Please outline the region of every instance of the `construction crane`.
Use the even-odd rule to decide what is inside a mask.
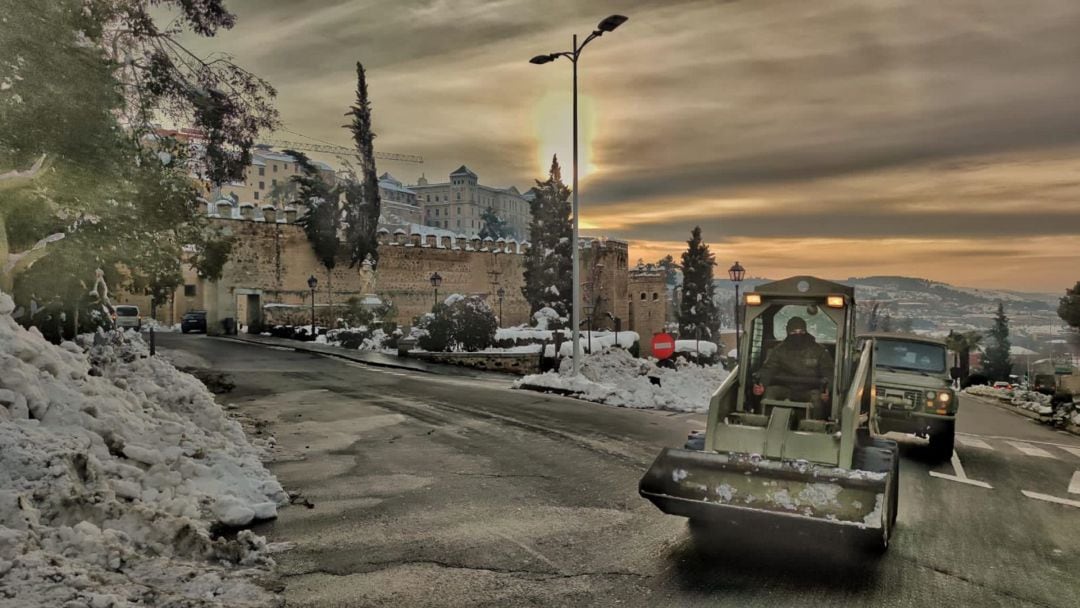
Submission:
[[[306,151],[326,153],[341,157],[353,157],[361,160],[358,153],[355,149],[329,144],[306,143],[270,138],[264,138],[257,143],[284,149],[291,149],[299,151]],[[375,159],[402,162],[424,164],[423,156],[418,155],[380,152],[375,151]]]

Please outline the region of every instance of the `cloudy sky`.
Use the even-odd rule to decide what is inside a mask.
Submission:
[[[690,2],[589,0],[229,0],[239,24],[215,39],[196,43],[199,50],[225,52],[279,88],[278,106],[287,129],[349,146],[342,115],[353,99],[356,60],[367,67],[379,150],[424,155],[424,166],[385,162],[379,167],[410,183],[422,172],[438,180],[465,163],[488,185],[527,187],[544,174],[554,152],[569,163],[570,63],[563,61],[536,67],[527,62],[535,54],[569,49],[572,34],[586,34],[608,13],[631,17],[620,29],[591,43],[582,58],[580,78],[584,180],[581,185],[582,223],[593,233],[628,240],[633,259],[678,254],[695,223],[701,226],[723,270],[738,258],[752,275],[774,277],[803,272],[832,278],[897,273],[977,286],[1058,292],[1080,279],[1080,2],[1073,0],[760,0]]]

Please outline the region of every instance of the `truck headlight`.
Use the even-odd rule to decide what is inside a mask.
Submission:
[[[933,391],[926,391],[926,398],[930,400],[932,400],[936,398],[937,394]]]
[[[942,403],[946,403],[950,401],[951,397],[949,393],[947,392],[943,392],[939,394],[938,398]]]

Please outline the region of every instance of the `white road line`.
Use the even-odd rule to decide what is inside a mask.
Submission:
[[[951,461],[951,463],[954,469],[955,475],[950,475],[941,473],[934,471],[929,472],[930,476],[937,478],[954,481],[988,489],[992,489],[991,485],[985,482],[969,479],[964,472],[961,462],[956,451],[954,450]]]
[[[1080,447],[1058,446],[1062,449],[1080,458]]]
[[[1055,458],[1051,453],[1033,445],[1016,441],[1006,441],[1006,443],[1020,451],[1026,455],[1045,458]]]
[[[1080,470],[1074,472],[1071,479],[1070,483],[1068,487],[1068,493],[1073,494],[1080,494]]]
[[[1058,504],[1080,508],[1080,501],[1071,500],[1025,490],[1022,490],[1022,494],[1030,498]]]
[[[929,473],[932,477],[953,481],[988,489],[992,489],[991,485],[985,482],[955,476],[936,472],[931,470]]]
[[[975,437],[970,436],[956,435],[956,440],[965,446],[994,451],[994,448],[988,443]]]

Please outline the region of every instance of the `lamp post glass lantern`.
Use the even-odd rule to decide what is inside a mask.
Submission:
[[[610,15],[599,23],[594,31],[590,33],[579,46],[576,33],[572,39],[572,50],[535,56],[529,60],[531,64],[540,65],[551,62],[561,57],[569,59],[572,64],[572,154],[573,158],[572,213],[573,220],[572,229],[572,317],[571,322],[573,346],[572,375],[577,376],[580,368],[581,350],[579,338],[580,312],[580,302],[579,229],[578,139],[578,89],[577,85],[578,63],[582,51],[588,43],[606,33],[611,32],[629,19],[623,15]]]
[[[442,278],[437,271],[430,276],[430,282],[433,288],[434,292],[434,305],[437,306],[438,304],[438,290],[442,282]]]
[[[736,261],[729,269],[729,277],[735,286],[734,318],[736,341],[736,358],[738,359],[740,352],[740,299],[739,294],[740,284],[744,278],[745,274],[745,269]]]
[[[318,281],[317,277],[311,275],[307,281],[308,286],[311,291],[311,332],[312,340],[314,340],[316,332],[315,313],[315,298]]]

